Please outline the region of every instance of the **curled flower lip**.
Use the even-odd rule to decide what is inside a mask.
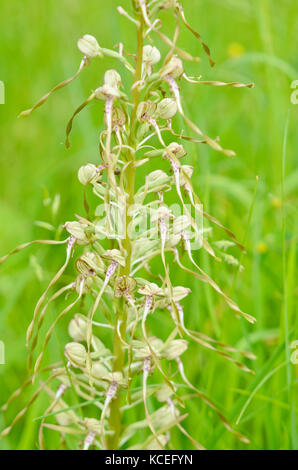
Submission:
[[[146,64],[153,65],[157,64],[160,61],[161,57],[160,51],[154,46],[149,45],[145,45],[143,49],[143,60]]]

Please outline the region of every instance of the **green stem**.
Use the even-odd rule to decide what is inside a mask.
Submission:
[[[131,257],[132,249],[130,232],[132,220],[128,210],[134,203],[135,185],[135,151],[130,150],[127,157],[130,163],[127,168],[126,175],[126,189],[128,196],[125,212],[125,220],[126,234],[123,243],[123,249],[125,253],[125,266],[120,268],[120,276],[129,276],[131,269]],[[117,450],[119,447],[119,440],[121,433],[122,423],[121,425],[122,416],[121,411],[122,395],[118,394],[111,404],[110,411],[109,426],[113,433],[107,440],[107,449]],[[142,71],[143,47],[143,32],[144,26],[142,17],[140,20],[137,38],[137,59],[134,80],[134,85],[140,83]],[[140,102],[140,87],[137,85],[133,87],[133,106],[130,125],[130,132],[128,142],[131,147],[135,148],[136,144],[135,133],[136,114],[137,108]],[[125,360],[125,351],[115,328],[114,337],[114,351],[113,349],[114,358],[113,371],[123,371]],[[123,298],[119,300],[116,316],[116,322],[121,321],[121,325],[120,330],[122,338],[126,337],[127,307]]]

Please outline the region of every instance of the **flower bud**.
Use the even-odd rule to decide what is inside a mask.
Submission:
[[[176,55],[171,58],[169,62],[168,62],[162,67],[160,71],[160,75],[163,77],[170,76],[175,79],[180,77],[184,72],[183,64],[181,60]]]
[[[155,210],[156,211],[152,212],[151,221],[154,222],[162,220],[168,221],[171,217],[172,219],[172,213],[170,209],[169,210],[166,206],[162,206]]]
[[[76,342],[81,342],[86,340],[87,334],[87,324],[86,319],[83,318],[83,316],[77,314],[70,322],[68,328],[68,332],[71,338]]]
[[[105,85],[102,86],[96,89],[94,93],[95,94],[95,98],[99,100],[104,100],[104,102],[107,98],[111,98],[116,99],[120,98],[120,92],[118,88],[117,87],[113,87],[105,84]]]
[[[114,105],[112,112],[112,127],[115,128],[122,128],[125,124],[127,120],[125,112],[120,108],[115,106]],[[106,120],[106,115],[105,118]]]
[[[166,158],[169,156],[171,157],[171,152],[177,158],[181,158],[185,156],[187,154],[183,146],[175,142],[170,143],[167,148],[164,152],[163,157]]]
[[[181,356],[186,350],[188,346],[188,342],[185,340],[174,340],[170,342],[170,343],[165,349],[163,352],[164,356],[169,360],[172,360],[177,358]]]
[[[172,300],[173,298],[174,302],[178,302],[187,296],[191,291],[191,289],[183,287],[184,286],[176,286],[172,288]]]
[[[136,359],[144,359],[151,356],[151,352],[149,346],[145,343],[141,341],[135,339],[132,343],[135,356]],[[164,345],[162,340],[156,337],[149,337],[148,340],[152,349],[157,356],[160,356],[159,352],[162,350],[163,346]]]
[[[166,185],[170,183],[171,179],[166,173],[161,170],[156,170],[152,172],[147,176],[148,191],[157,191],[159,190]]]
[[[96,418],[84,418],[83,423],[84,421],[84,424],[88,430],[97,434],[99,434],[101,429],[100,422],[101,421],[94,419]]]
[[[75,423],[76,419],[75,420],[76,417],[74,413],[70,411],[66,412],[59,412],[62,410],[66,408],[67,407],[59,403],[57,403],[53,408],[53,412],[57,413],[55,417],[57,421],[60,426],[69,426]]]
[[[103,272],[105,266],[99,255],[93,252],[87,252],[79,258],[76,262],[76,267],[79,273],[86,277],[94,275],[99,271]]]
[[[125,260],[123,256],[121,254],[119,250],[115,249],[111,250],[107,250],[102,256],[102,258],[107,259],[113,261],[115,261],[122,266],[125,266]]]
[[[154,65],[158,63],[160,61],[161,57],[160,51],[155,47],[150,45],[146,45],[143,49],[143,60],[146,64],[150,65]]]
[[[77,44],[80,51],[83,55],[89,58],[96,57],[103,57],[100,47],[95,37],[87,34],[80,39],[79,40]]]
[[[75,281],[75,289],[78,294],[79,295],[83,294],[90,293],[93,287],[93,277],[89,276],[90,277],[84,277],[86,276],[78,275]],[[83,285],[82,287],[82,283],[83,281]]]
[[[166,98],[164,99],[158,103],[156,111],[156,114],[159,118],[167,120],[173,118],[177,112],[177,104],[175,100],[171,98]]]
[[[145,122],[153,118],[156,110],[156,104],[151,101],[147,101],[145,102],[141,102],[138,107],[137,110],[137,119],[141,122]]]
[[[116,70],[112,69],[111,70],[107,70],[104,75],[104,84],[110,87],[117,89],[119,89],[122,84],[121,77],[119,73]]]
[[[92,364],[91,371],[92,376],[96,379],[102,380],[106,380],[108,375],[108,371],[100,362],[96,362]]]
[[[153,426],[157,428],[164,428],[170,424],[173,420],[174,419],[172,410],[170,406],[169,405],[165,405],[154,412],[151,416]],[[178,415],[178,411],[177,409],[177,413]]]
[[[72,343],[68,343],[65,347],[65,355],[72,365],[77,366],[81,366],[81,367],[85,365],[87,357],[87,352],[85,348],[82,344],[75,342],[70,342]]]
[[[150,296],[154,295],[159,296],[164,296],[164,293],[162,289],[154,283],[148,283],[140,288],[138,291],[139,294],[146,296]]]
[[[109,373],[108,376],[108,381],[112,383],[116,383],[121,386],[125,387],[127,384],[126,380],[124,378],[122,373],[121,372],[115,371],[116,372]]]
[[[87,224],[85,224],[75,221],[72,222],[66,222],[64,226],[68,233],[73,236],[76,240],[78,242],[82,244],[90,242],[85,232],[87,228]]]
[[[86,185],[97,179],[98,175],[98,171],[97,167],[93,164],[89,163],[81,167],[78,172],[78,178],[81,184]]]
[[[187,181],[184,175],[185,174],[190,180],[193,174],[193,166],[187,165],[183,165],[181,166],[180,179],[180,185],[183,186],[187,184]]]
[[[140,121],[143,123],[138,127],[137,132],[137,137],[138,141],[140,141],[146,136],[150,129],[150,125],[152,125],[147,121]]]
[[[156,395],[156,396],[159,402],[166,402],[173,394],[174,393],[172,389],[166,384],[164,384],[157,390]]]
[[[97,357],[111,356],[112,354],[110,350],[106,348],[106,347],[104,344],[98,337],[94,336],[93,335],[92,341],[92,345]]]
[[[111,383],[115,382],[119,385],[123,386],[127,384],[123,377],[122,373],[117,371],[111,372],[109,372],[100,362],[96,362],[92,365],[91,372],[93,377],[99,380],[102,380]]]
[[[120,298],[126,295],[131,295],[135,289],[136,287],[136,281],[134,278],[127,276],[123,276],[119,278],[118,278],[116,282],[115,283],[114,293],[116,298]]]

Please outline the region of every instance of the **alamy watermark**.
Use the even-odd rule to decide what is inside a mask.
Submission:
[[[291,88],[295,90],[291,93],[291,103],[295,105],[298,104],[298,80],[294,80],[291,84]]]
[[[124,240],[127,236],[132,240],[139,240],[143,243],[152,240],[158,241],[162,235],[167,246],[177,244],[180,238],[187,237],[192,250],[198,250],[202,247],[204,234],[203,217],[203,205],[196,204],[196,211],[191,204],[184,204],[183,208],[178,204],[175,203],[168,206],[162,200],[162,204],[157,204],[149,205],[145,207],[140,204],[133,204],[126,208],[126,203],[125,198],[118,197],[117,202],[111,201],[109,205],[103,204],[98,205],[95,213],[97,220],[93,226],[98,240],[106,238]],[[126,211],[130,214],[131,219],[126,227]],[[68,229],[68,223],[64,226]]]

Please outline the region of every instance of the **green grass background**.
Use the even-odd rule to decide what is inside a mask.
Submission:
[[[189,378],[212,398],[234,424],[246,401],[250,400],[238,427],[252,440],[249,446],[239,443],[221,424],[214,413],[196,399],[188,402],[189,416],[185,425],[193,436],[209,449],[292,449],[298,447],[297,428],[297,367],[290,362],[289,343],[298,337],[295,307],[297,302],[296,271],[296,240],[297,226],[296,209],[298,180],[297,159],[298,139],[297,128],[298,106],[290,103],[291,82],[298,79],[297,37],[298,25],[298,4],[292,0],[184,0],[185,11],[192,24],[202,34],[211,49],[217,66],[211,70],[200,45],[188,31],[182,30],[180,45],[203,60],[198,64],[187,64],[187,73],[209,79],[255,82],[255,90],[183,85],[183,99],[189,115],[205,132],[214,137],[220,135],[223,146],[237,151],[237,157],[230,159],[203,146],[188,145],[188,161],[195,165],[195,186],[206,208],[246,243],[247,253],[241,261],[245,268],[235,280],[236,268],[222,263],[215,264],[200,252],[197,256],[202,266],[243,309],[257,318],[257,324],[252,326],[237,318],[213,291],[174,268],[173,283],[192,287],[193,294],[187,303],[186,321],[189,326],[218,338],[231,345],[250,349],[257,355],[254,377],[245,374],[214,353],[192,344],[185,356],[185,366]],[[98,60],[73,84],[55,95],[28,119],[17,120],[18,112],[29,107],[56,83],[73,74],[81,59],[75,43],[85,33],[94,34],[101,45],[111,48],[121,40],[127,52],[135,52],[135,29],[114,10],[119,1],[87,0],[34,1],[9,0],[1,3],[0,55],[1,59],[0,78],[6,85],[6,104],[0,106],[0,185],[1,255],[24,241],[52,236],[49,232],[33,223],[38,220],[58,224],[73,219],[75,213],[84,214],[81,188],[76,176],[79,165],[97,161],[96,140],[98,129],[103,125],[100,105],[93,105],[82,113],[74,126],[71,149],[67,151],[63,145],[65,125],[73,110],[95,88],[101,84],[105,68],[120,67],[111,60]],[[34,247],[10,259],[0,270],[0,338],[6,344],[6,365],[0,365],[0,395],[2,404],[26,378],[25,332],[31,318],[35,302],[64,256],[62,248]],[[32,419],[43,414],[48,399],[40,398],[11,434],[0,442],[1,449],[36,449],[37,422]],[[61,323],[49,346],[47,361],[53,361],[60,355],[59,346],[66,342],[65,323]],[[29,390],[17,399],[5,415],[0,414],[0,427],[4,427],[26,403],[33,390]],[[61,195],[60,209],[54,221],[50,206],[45,204],[46,193],[51,198]],[[175,433],[174,442],[177,449],[192,448],[182,435]],[[164,31],[170,30],[171,22],[163,15]],[[56,437],[48,436],[49,448],[55,447]],[[224,239],[224,233],[214,230],[214,239]],[[289,121],[286,143],[284,138],[287,116]],[[168,323],[162,317],[161,326]],[[235,57],[234,49],[242,54]]]

